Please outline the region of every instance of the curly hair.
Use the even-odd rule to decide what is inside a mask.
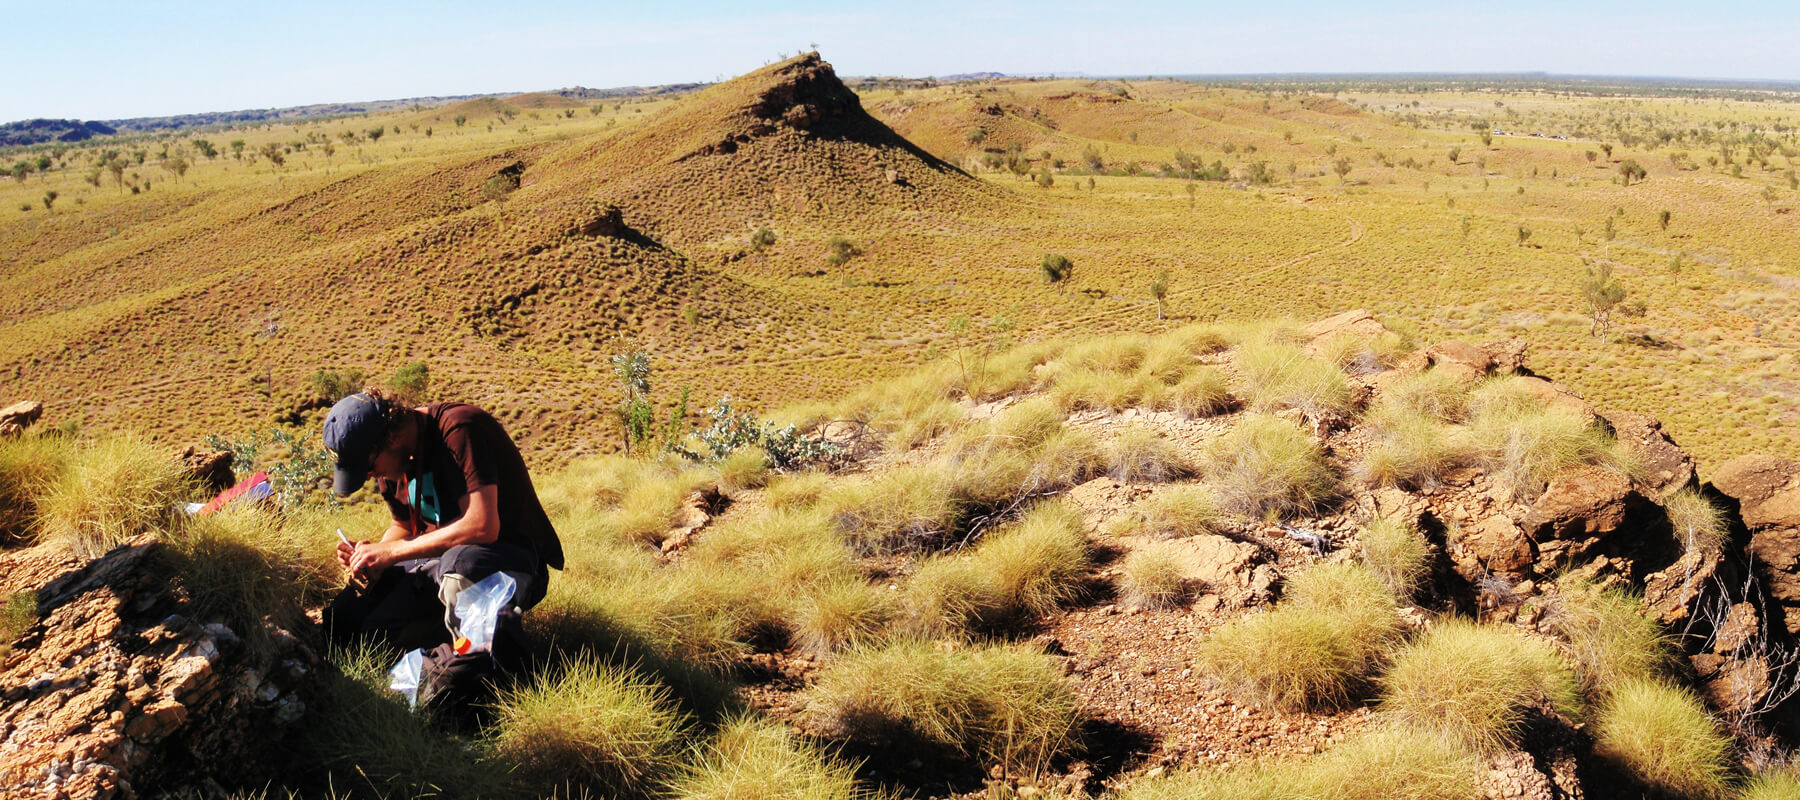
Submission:
[[[381,446],[383,450],[392,443],[392,438],[399,430],[410,411],[409,407],[399,395],[391,389],[375,386],[367,386],[360,391],[375,401],[382,412],[382,417],[384,434]]]

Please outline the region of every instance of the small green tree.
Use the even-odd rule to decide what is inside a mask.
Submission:
[[[1672,218],[1671,210],[1663,209],[1658,213],[1658,220],[1661,230],[1666,231],[1668,228]]]
[[[1451,147],[1448,151],[1447,155],[1450,162],[1454,165],[1459,163],[1461,152],[1461,147]]]
[[[617,412],[623,428],[625,452],[629,457],[635,447],[647,441],[654,435],[654,410],[649,400],[650,385],[649,380],[650,366],[648,353],[641,351],[629,351],[612,357],[611,364],[622,389],[623,397]]]
[[[1340,181],[1345,181],[1349,173],[1352,169],[1352,165],[1350,160],[1347,156],[1338,158],[1333,165],[1333,171],[1340,179]]]
[[[861,254],[860,250],[851,239],[838,235],[833,235],[828,238],[827,245],[827,264],[840,269],[840,273],[847,281],[847,265],[852,259]]]
[[[1613,146],[1611,143],[1604,143],[1604,142],[1598,145],[1608,159],[1612,158]]]
[[[1040,265],[1041,270],[1046,282],[1056,286],[1060,294],[1065,285],[1072,277],[1075,267],[1072,261],[1063,255],[1054,253],[1048,253],[1043,258]]]
[[[767,227],[760,227],[752,236],[750,242],[750,248],[754,251],[760,251],[775,244],[777,240],[777,234],[771,229]]]
[[[457,114],[454,118],[454,123],[457,128],[464,127],[467,121],[467,116],[464,114]]]
[[[234,139],[229,142],[229,146],[233,153],[234,159],[241,160],[243,151],[246,147],[246,142],[242,139]]]
[[[1590,337],[1597,337],[1605,334],[1610,326],[1611,313],[1626,299],[1627,292],[1621,283],[1613,277],[1611,263],[1592,264],[1584,259],[1585,269],[1579,287],[1582,297],[1591,320]]]
[[[48,211],[52,211],[54,203],[59,195],[55,190],[49,190],[43,196],[42,201],[44,208]]]
[[[1523,248],[1532,235],[1532,230],[1521,224],[1516,227],[1517,246]]]
[[[377,142],[386,132],[385,126],[378,126],[366,131],[366,135],[371,142]]]
[[[363,388],[365,375],[362,370],[355,368],[348,368],[341,371],[321,369],[316,371],[308,377],[307,384],[314,400],[332,402],[359,391]],[[396,381],[401,376],[397,372]],[[425,367],[421,362],[420,367]]]
[[[1160,271],[1157,276],[1149,285],[1149,292],[1156,305],[1158,322],[1165,318],[1165,303],[1169,288],[1169,271],[1165,269]]]
[[[388,383],[389,388],[396,392],[405,403],[412,404],[422,402],[428,392],[430,379],[428,364],[421,361],[415,361],[402,366],[390,379]]]
[[[1633,159],[1626,159],[1619,164],[1618,169],[1623,185],[1629,186],[1635,181],[1640,181],[1647,177],[1647,171]]]

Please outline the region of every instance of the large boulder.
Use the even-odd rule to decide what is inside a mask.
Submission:
[[[1629,479],[1615,471],[1597,466],[1580,466],[1563,470],[1552,477],[1546,490],[1533,505],[1522,526],[1533,540],[1541,542],[1550,539],[1589,539],[1602,537],[1618,529],[1623,522],[1635,493]]]
[[[0,593],[35,593],[37,620],[16,640],[0,671],[0,797],[119,798],[216,794],[219,784],[258,784],[282,758],[283,733],[299,718],[318,663],[312,652],[289,633],[271,627],[253,637],[197,616],[162,545],[148,534],[87,563],[55,543],[0,554]]]

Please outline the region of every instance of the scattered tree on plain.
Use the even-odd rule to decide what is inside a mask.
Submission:
[[[1048,253],[1043,258],[1040,265],[1041,270],[1046,282],[1056,286],[1060,294],[1065,285],[1072,277],[1074,266],[1073,262],[1062,254]]]

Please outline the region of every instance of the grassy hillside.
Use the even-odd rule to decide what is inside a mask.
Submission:
[[[116,181],[103,144],[54,155],[50,170],[0,184],[0,369],[11,394],[44,398],[92,426],[141,429],[172,439],[257,426],[304,401],[312,371],[353,367],[380,377],[415,359],[430,363],[440,395],[470,398],[496,409],[541,454],[555,458],[612,446],[601,420],[617,401],[605,357],[635,347],[653,352],[659,397],[691,383],[701,404],[726,391],[755,406],[825,397],[915,364],[1066,333],[1154,330],[1195,319],[1312,316],[1363,306],[1436,337],[1523,337],[1539,369],[1603,405],[1653,413],[1708,465],[1749,450],[1796,450],[1794,287],[1793,129],[1800,112],[1792,103],[1437,93],[1350,96],[1215,88],[1178,82],[1016,81],[849,93],[816,57],[801,57],[682,98],[565,107],[541,97],[485,98],[438,109],[153,140],[120,148]],[[1593,338],[1579,288],[1585,260],[1607,266],[1648,315]],[[1077,267],[1068,286],[1047,286],[1037,266],[1046,253],[1065,254]],[[612,204],[625,226],[616,236],[568,233]],[[488,193],[488,183],[509,164],[524,164],[517,191]],[[1167,272],[1169,319],[1158,322],[1148,287]],[[1628,161],[1647,173],[1622,185]]]

